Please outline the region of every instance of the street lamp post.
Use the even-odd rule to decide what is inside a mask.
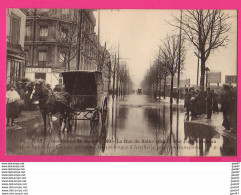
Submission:
[[[210,70],[207,66],[205,69],[206,73],[206,90],[208,86],[208,76],[210,72]]]

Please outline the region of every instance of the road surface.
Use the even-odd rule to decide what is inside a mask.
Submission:
[[[217,127],[211,129],[208,121],[204,121],[205,125],[196,124],[192,122],[184,124],[185,110],[182,104],[178,106],[174,103],[171,107],[167,100],[162,100],[157,102],[144,95],[133,95],[135,94],[115,99],[109,98],[108,105],[108,115],[106,125],[102,127],[98,125],[98,137],[90,136],[90,130],[89,121],[72,121],[73,126],[73,130],[69,132],[59,132],[60,126],[58,120],[54,120],[54,129],[51,134],[43,134],[43,121],[40,116],[28,121],[21,122],[19,125],[20,128],[7,130],[7,154],[12,155],[69,155],[124,156],[222,156],[235,155],[236,141],[235,137],[225,131],[221,125],[222,121],[222,114],[213,114],[211,123]],[[57,119],[57,114],[53,119]]]

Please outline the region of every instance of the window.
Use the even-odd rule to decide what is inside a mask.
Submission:
[[[48,27],[40,27],[40,41],[46,41],[48,36]]]
[[[26,36],[30,36],[31,32],[31,26],[26,26],[26,33],[25,31],[26,35],[25,33]]]
[[[47,52],[45,51],[40,51],[39,54],[39,66],[46,66],[47,56]]]
[[[68,30],[63,28],[61,31],[61,38],[66,39],[68,34]]]
[[[35,79],[39,79],[46,80],[46,73],[35,73]]]
[[[19,44],[20,30],[20,19],[13,15],[12,14],[11,21],[11,35],[10,42],[14,44]]]
[[[25,52],[25,58],[27,67],[29,64],[29,51],[25,49],[24,54]]]
[[[61,52],[59,58],[60,66],[65,66],[65,60],[66,54],[62,53]]]
[[[25,41],[30,41],[31,30],[31,26],[26,26],[25,37]]]

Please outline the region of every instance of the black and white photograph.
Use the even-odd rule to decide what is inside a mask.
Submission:
[[[6,155],[94,156],[180,156],[199,157],[210,156],[214,157],[229,156],[237,156],[237,10],[212,10],[136,9],[27,9],[8,8],[6,12],[7,25],[6,52]]]

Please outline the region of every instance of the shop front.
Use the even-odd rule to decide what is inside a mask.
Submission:
[[[20,45],[15,45],[7,43],[7,64],[6,77],[6,81],[7,85],[16,85],[19,80],[24,76],[24,66],[25,62],[24,53]]]
[[[47,84],[49,84],[53,89],[55,86],[55,85],[59,84],[59,73],[54,72],[53,73],[52,68],[43,68],[31,67],[27,67],[25,70],[25,77],[29,79],[31,81],[39,80],[40,79],[44,81],[46,85]]]

